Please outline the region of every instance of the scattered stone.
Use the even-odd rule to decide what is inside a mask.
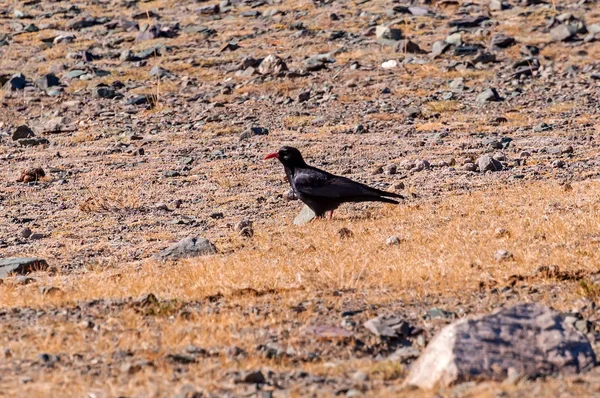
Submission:
[[[497,91],[495,88],[489,88],[484,91],[477,96],[476,101],[480,105],[485,103],[486,102],[491,102],[500,101],[502,100]]]
[[[30,138],[35,136],[34,132],[27,126],[25,125],[20,125],[22,126],[17,127],[13,133],[12,136],[12,140],[15,141],[26,138]]]
[[[385,175],[395,175],[397,172],[397,167],[395,164],[391,164],[391,165],[386,166],[383,171]]]
[[[558,374],[575,374],[589,370],[596,364],[596,356],[585,336],[566,323],[559,313],[539,304],[529,303],[501,309],[491,314],[471,317],[459,320],[444,328],[429,344],[424,352],[413,365],[405,382],[405,386],[414,386],[425,389],[467,382],[488,380],[501,381],[507,378],[509,369],[518,369],[524,376],[537,377]]]
[[[27,239],[28,238],[32,235],[32,232],[30,228],[27,227],[22,230],[21,230],[20,234],[23,238]]]
[[[242,237],[246,238],[250,238],[254,235],[253,226],[253,222],[250,220],[243,220],[236,224],[235,229],[239,234]]]
[[[459,46],[463,44],[462,37],[462,32],[457,32],[447,36],[444,42],[450,45]]]
[[[300,103],[305,102],[309,100],[311,95],[311,91],[309,90],[305,90],[307,91],[304,91],[299,94],[298,95],[298,102]]]
[[[551,39],[557,42],[566,41],[574,37],[577,33],[577,29],[575,26],[568,24],[562,24],[555,27],[550,31]]]
[[[275,55],[271,54],[264,58],[258,67],[258,72],[263,75],[273,74],[277,74],[284,71],[288,70],[286,63],[279,57]]]
[[[53,43],[54,45],[65,44],[69,44],[73,42],[76,38],[76,36],[72,35],[59,35],[53,39]]]
[[[457,317],[456,313],[449,311],[444,310],[437,307],[433,307],[428,311],[427,316],[430,319],[452,319],[457,318]]]
[[[395,51],[399,53],[419,54],[423,53],[423,52],[419,46],[419,45],[412,41],[408,39],[404,39],[404,40],[399,41],[397,45],[395,47]]]
[[[500,227],[495,230],[494,235],[497,238],[501,238],[510,237],[510,232],[504,228],[503,228]]]
[[[468,162],[463,165],[463,169],[466,171],[473,172],[477,171],[477,166],[476,164],[471,162]]]
[[[40,89],[45,90],[49,89],[51,87],[60,85],[60,82],[58,78],[52,72],[41,77],[36,80],[36,84]]]
[[[239,383],[258,384],[262,384],[266,383],[266,379],[264,375],[261,371],[253,371],[245,373],[239,380],[235,381]]]
[[[502,164],[491,156],[487,154],[484,154],[477,159],[477,164],[480,172],[493,171],[501,171],[503,168]]]
[[[354,134],[365,134],[369,132],[368,127],[367,127],[362,124],[357,124],[354,129]]]
[[[437,41],[433,43],[431,55],[435,58],[441,55],[447,51],[451,46],[450,44],[444,41]]]
[[[516,40],[513,38],[501,33],[500,33],[493,35],[490,41],[490,44],[492,48],[497,49],[502,49],[507,48],[516,44]]]
[[[384,69],[392,69],[397,67],[398,66],[398,62],[395,60],[389,60],[382,63],[381,66]]]
[[[420,351],[416,348],[412,346],[404,347],[398,349],[388,357],[388,360],[403,363],[416,359],[420,356]]]
[[[46,260],[38,258],[4,258],[0,260],[0,278],[4,278],[11,274],[25,275],[31,272],[40,271],[44,271],[48,269],[48,265]]]
[[[392,246],[399,245],[401,242],[400,238],[396,236],[391,236],[386,239],[386,243],[388,246]]]
[[[552,126],[551,126],[544,122],[542,122],[540,123],[533,128],[534,132],[543,132],[552,130]]]
[[[20,176],[17,180],[17,182],[22,182],[26,183],[38,181],[43,178],[45,177],[45,173],[43,169],[41,168],[29,168],[31,169],[27,169],[23,170]]]
[[[402,39],[402,33],[401,29],[391,28],[387,26],[377,26],[375,32],[376,38],[378,39],[382,39],[398,41],[398,40]]]
[[[171,260],[176,261],[181,259],[216,254],[218,249],[207,239],[195,237],[188,237],[174,244],[155,255],[156,258],[160,260]]]
[[[501,11],[506,10],[511,8],[510,4],[506,1],[496,0],[491,0],[490,3],[490,10],[497,11]]]
[[[264,136],[269,134],[269,130],[265,128],[261,127],[251,127],[245,131],[240,135],[239,139],[241,140],[245,140],[255,136]]]
[[[36,137],[33,137],[29,138],[25,138],[17,140],[18,144],[22,146],[29,147],[41,145],[45,145],[49,144],[49,142],[46,138]]]
[[[304,206],[300,212],[295,218],[293,223],[295,224],[293,225],[301,226],[306,224],[314,219],[315,219],[316,215],[308,206],[304,205]]]
[[[14,75],[4,84],[3,89],[5,90],[12,91],[21,90],[25,88],[27,84],[27,82],[25,77],[22,73],[18,73]]]
[[[158,76],[159,78],[172,76],[172,74],[170,71],[159,66],[154,66],[149,73],[149,76]]]
[[[62,290],[56,287],[50,286],[40,286],[39,289],[39,293],[44,296],[50,296],[58,294],[62,292]]]
[[[557,160],[552,162],[552,167],[557,168],[563,168],[567,165],[566,164],[563,160]]]
[[[513,260],[514,258],[512,253],[504,249],[499,249],[501,250],[497,250],[494,254],[494,260],[498,262]]]
[[[482,15],[477,16],[468,16],[458,19],[450,21],[448,24],[451,27],[464,28],[478,27],[481,23],[490,19],[489,17]]]
[[[345,227],[343,227],[338,231],[338,235],[340,238],[341,239],[349,239],[353,237],[354,235],[354,233],[352,231]]]
[[[415,167],[413,169],[414,172],[419,172],[421,171],[430,169],[431,165],[430,164],[427,160],[420,160],[415,163]]]
[[[117,91],[112,88],[105,85],[99,85],[94,89],[93,93],[94,97],[98,98],[111,99],[115,98],[117,95]]]
[[[412,328],[407,322],[395,316],[380,316],[367,321],[362,325],[372,333],[378,336],[394,338],[405,337],[409,336]]]

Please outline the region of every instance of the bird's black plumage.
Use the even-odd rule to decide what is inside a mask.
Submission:
[[[306,164],[299,150],[285,145],[277,152],[269,155],[264,159],[277,158],[283,164],[288,181],[298,198],[314,211],[317,217],[323,217],[327,211],[332,211],[339,207],[342,203],[374,201],[397,204],[397,201],[389,198],[405,198],[401,195],[373,188],[345,177],[337,176]]]

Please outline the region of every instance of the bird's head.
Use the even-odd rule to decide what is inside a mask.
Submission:
[[[298,167],[305,166],[306,164],[299,150],[293,147],[284,146],[277,152],[271,153],[264,158],[264,160],[276,158],[285,166],[290,167]]]

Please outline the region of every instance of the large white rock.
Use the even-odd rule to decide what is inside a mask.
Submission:
[[[564,321],[560,314],[542,305],[530,303],[499,310],[491,314],[462,319],[446,327],[433,339],[419,358],[413,365],[405,382],[405,386],[414,386],[426,389],[470,381],[492,380],[499,381],[506,379],[509,372],[531,377],[559,374],[572,374],[582,372],[595,366],[596,358],[591,346],[585,336]]]

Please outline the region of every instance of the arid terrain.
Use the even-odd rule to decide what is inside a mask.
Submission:
[[[0,0],[0,260],[28,257],[46,261],[34,272],[14,272],[0,280],[0,395],[37,397],[410,396],[592,396],[600,394],[600,366],[576,375],[461,383],[428,391],[403,386],[411,365],[441,328],[458,319],[519,303],[542,303],[566,315],[600,355],[600,30],[600,8],[595,0],[478,0],[474,1],[308,0],[141,1],[131,0]],[[262,159],[283,145],[297,146],[312,165],[407,197],[399,206],[367,203],[342,206],[332,220],[317,220],[301,227],[292,224],[303,205],[292,196],[280,163]],[[217,253],[172,261],[155,255],[186,237],[207,238]],[[394,315],[406,324],[402,337],[379,336],[363,324],[371,318]]]

